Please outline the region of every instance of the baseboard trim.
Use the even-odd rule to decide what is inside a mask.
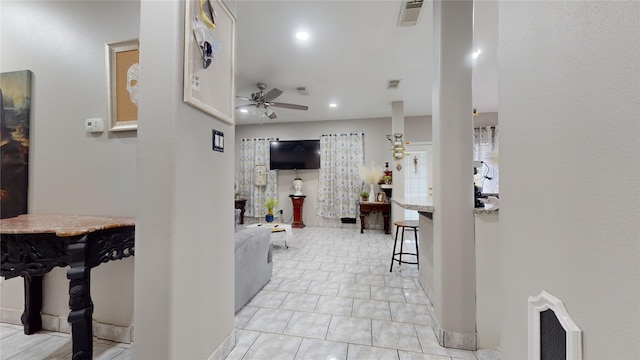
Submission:
[[[103,323],[93,320],[93,332],[95,337],[106,340],[122,343],[131,343],[133,340],[133,326],[122,326]],[[67,320],[66,316],[62,317],[41,313],[42,325],[42,329],[45,330],[66,333],[71,333],[71,327]],[[22,326],[21,318],[23,311],[20,310],[0,308],[0,322]]]
[[[438,327],[434,326],[434,331],[438,340],[439,344],[444,347],[475,351],[477,348],[477,337],[475,332],[467,333],[448,331],[441,328],[438,323]]]
[[[435,309],[429,305],[428,309],[433,320],[433,329],[439,344],[444,347],[475,351],[477,348],[477,332],[464,333],[445,330],[440,325],[435,313]],[[421,281],[423,288],[423,290],[431,302],[433,292],[421,276]]]
[[[218,347],[206,360],[224,360],[235,347],[236,345],[236,333],[234,329],[225,339]]]

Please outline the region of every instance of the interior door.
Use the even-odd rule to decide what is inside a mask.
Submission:
[[[404,157],[403,170],[405,171],[404,176],[404,186],[405,198],[427,198],[430,194],[430,189],[432,182],[432,146],[431,142],[421,142],[419,143],[410,143],[405,146],[405,151],[409,154]],[[406,210],[405,208],[404,213],[405,220],[418,220],[418,212],[414,210]]]

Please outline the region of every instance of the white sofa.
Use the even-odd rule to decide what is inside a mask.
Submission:
[[[267,228],[255,227],[242,229],[236,232],[234,236],[235,246],[235,311],[237,312],[263,287],[271,280],[273,266],[272,257],[271,230]]]

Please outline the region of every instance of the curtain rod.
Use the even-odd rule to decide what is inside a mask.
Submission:
[[[242,138],[241,141],[260,140],[279,140],[279,138]]]
[[[333,134],[324,134],[321,136],[331,136],[348,135],[366,135],[362,132],[358,132],[360,133],[349,133]]]

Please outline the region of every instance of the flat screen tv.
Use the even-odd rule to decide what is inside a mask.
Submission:
[[[270,142],[270,170],[277,170],[310,169],[320,169],[320,140],[279,140]]]

